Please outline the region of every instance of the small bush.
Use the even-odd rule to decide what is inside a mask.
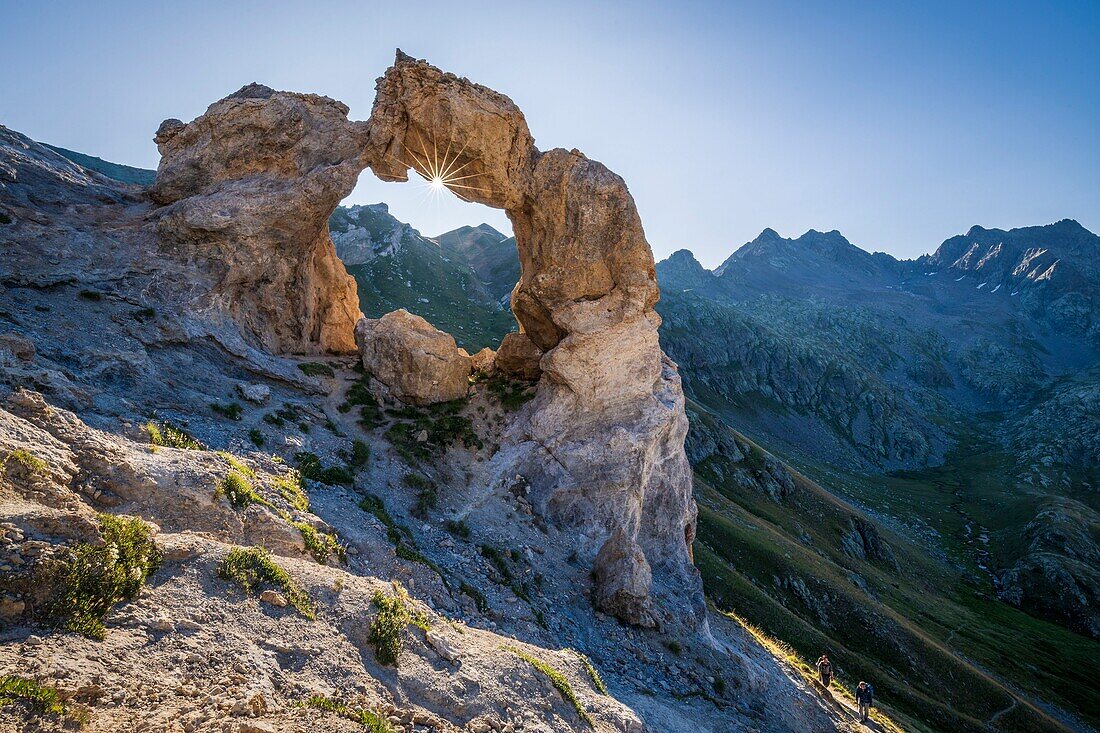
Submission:
[[[315,376],[334,377],[335,373],[331,366],[318,362],[306,362],[297,364],[299,369],[308,376]]]
[[[484,614],[489,611],[489,605],[485,595],[467,582],[463,582],[458,590],[473,599],[480,613]]]
[[[100,514],[99,521],[104,545],[77,544],[65,559],[49,565],[41,584],[56,589],[53,595],[46,603],[42,614],[47,622],[96,639],[104,638],[106,631],[101,620],[117,602],[136,598],[146,579],[159,567],[162,557],[152,538],[150,527],[140,519]]]
[[[345,561],[345,549],[339,542],[335,535],[320,532],[311,525],[305,522],[292,522],[293,526],[299,530],[307,549],[318,563],[325,564],[330,556],[335,554],[341,561]]]
[[[242,509],[254,504],[259,504],[271,508],[275,508],[262,495],[257,492],[251,482],[242,473],[231,469],[219,484],[216,494],[224,495],[235,509]]]
[[[370,733],[394,733],[395,729],[386,717],[380,713],[363,708],[356,708],[322,695],[312,695],[301,705],[308,707],[334,713],[360,724]]]
[[[387,595],[379,590],[375,592],[372,601],[378,612],[368,631],[368,640],[375,648],[376,657],[380,663],[390,666],[397,666],[398,658],[404,646],[406,628],[412,624],[425,631],[431,628],[426,615],[410,611],[408,595],[403,588],[395,584],[394,595]]]
[[[11,217],[4,213],[0,212],[0,225],[8,225],[12,223]]]
[[[15,449],[9,453],[0,463],[0,469],[6,472],[10,464],[17,466],[23,474],[30,476],[44,474],[48,467],[46,462],[29,451],[25,449]]]
[[[507,584],[512,583],[514,578],[511,568],[503,554],[497,548],[484,544],[479,546],[479,550],[482,556],[492,564],[503,581]]]
[[[587,656],[575,650],[570,650],[575,654],[582,663],[587,673],[592,681],[595,688],[601,695],[609,695],[607,688],[598,671]]]
[[[361,379],[350,387],[346,395],[345,402],[338,406],[338,411],[346,413],[356,406],[360,407],[360,413],[359,424],[365,429],[369,430],[381,424],[382,416],[376,400],[369,390],[369,376],[364,375]]]
[[[412,510],[413,516],[423,519],[428,517],[430,510],[438,507],[438,489],[434,482],[419,475],[410,473],[405,475],[403,480],[406,486],[417,490],[417,502]]]
[[[581,719],[591,727],[595,729],[595,723],[576,695],[568,679],[559,671],[547,663],[515,647],[506,646],[504,648],[530,664],[537,670],[545,675],[566,701],[572,705]]]
[[[150,420],[144,426],[150,437],[150,444],[154,447],[166,447],[190,450],[206,450],[206,447],[183,429],[167,421]]]
[[[309,452],[297,452],[294,457],[302,477],[331,485],[352,485],[354,481],[354,473],[347,467],[323,467],[319,457]]]
[[[265,440],[261,432],[258,428],[252,428],[249,432],[249,439],[257,448],[261,448],[265,445]]]
[[[488,379],[487,383],[490,391],[504,409],[508,411],[514,411],[533,398],[536,391],[528,384],[499,376],[493,376]]]
[[[82,290],[79,294],[80,298],[91,301],[97,301],[101,300],[102,296],[100,293],[92,290]]]
[[[682,645],[677,641],[673,640],[669,640],[664,642],[665,647],[671,652],[675,655],[679,656],[682,652]]]
[[[223,578],[234,582],[248,593],[255,595],[267,587],[281,591],[291,605],[309,619],[315,618],[315,611],[312,600],[301,586],[283,569],[274,560],[268,551],[260,547],[234,549],[229,552],[219,568],[219,575]]]
[[[215,412],[230,420],[239,421],[243,413],[243,407],[240,403],[234,402],[225,404],[217,403],[211,403],[211,409]]]
[[[30,714],[39,717],[61,717],[66,715],[66,710],[56,689],[48,686],[41,685],[29,679],[13,675],[0,676],[0,708],[10,705],[20,705]]]
[[[721,675],[716,674],[714,678],[713,687],[715,693],[720,696],[724,694],[726,690],[726,683],[724,679]]]
[[[304,512],[309,510],[309,497],[302,485],[300,472],[291,469],[289,473],[275,478],[272,483],[272,487],[295,509]]]
[[[462,520],[447,520],[445,524],[447,531],[463,539],[470,539],[471,531],[468,525]]]
[[[349,460],[349,466],[356,469],[361,468],[367,464],[370,458],[370,446],[360,440],[353,440],[352,444],[352,448]]]

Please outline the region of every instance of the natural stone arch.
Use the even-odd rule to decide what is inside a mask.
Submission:
[[[677,368],[662,354],[656,333],[660,320],[653,308],[658,298],[653,258],[633,200],[621,178],[576,150],[538,151],[521,112],[508,97],[398,52],[396,62],[379,81],[365,160],[382,180],[405,181],[411,168],[428,177],[441,172],[452,179],[448,188],[465,199],[504,209],[513,223],[522,272],[512,296],[512,308],[523,332],[542,352],[538,394],[514,424],[480,478],[488,484],[522,475],[529,481],[533,503],[541,511],[575,530],[578,553],[593,562],[596,605],[630,623],[694,625],[704,616],[701,586],[684,538],[694,537],[696,512],[691,490],[691,472],[684,450],[687,422]]]

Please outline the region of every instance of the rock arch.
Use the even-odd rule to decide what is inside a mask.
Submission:
[[[513,224],[522,271],[512,295],[512,307],[522,332],[541,352],[542,374],[536,398],[510,431],[509,442],[488,465],[486,480],[526,476],[537,507],[577,531],[578,550],[594,564],[596,605],[630,623],[694,625],[704,616],[701,585],[684,538],[694,536],[696,515],[691,472],[684,450],[687,423],[678,370],[661,352],[656,332],[661,320],[654,310],[658,295],[653,258],[633,200],[621,178],[576,150],[538,151],[521,111],[508,97],[398,52],[395,63],[378,82],[366,158],[373,172],[384,181],[407,181],[410,168],[427,177],[443,172],[452,191],[464,198],[505,210]]]

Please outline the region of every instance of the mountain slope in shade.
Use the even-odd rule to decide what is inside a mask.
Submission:
[[[519,278],[520,266],[514,237],[508,237],[484,223],[476,227],[466,226],[443,234],[436,238],[444,252],[468,265],[477,273],[483,284],[492,296],[506,305],[511,292]]]
[[[503,335],[515,327],[511,313],[470,264],[452,252],[445,251],[437,241],[422,236],[417,230],[393,217],[384,203],[368,206],[339,207],[330,219],[330,230],[339,255],[357,282],[361,309],[367,317],[376,318],[400,307],[423,317],[437,327],[453,335],[460,346],[472,353],[486,346],[496,347]]]
[[[155,171],[110,162],[99,158],[63,148],[47,144],[43,144],[71,161],[87,169],[95,171],[112,179],[125,183],[143,186],[150,186],[154,182],[156,173]]]

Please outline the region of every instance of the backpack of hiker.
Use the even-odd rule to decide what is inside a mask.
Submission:
[[[855,691],[855,698],[858,705],[860,722],[866,722],[869,716],[871,707],[873,703],[873,687],[868,683],[864,681],[860,681]]]

